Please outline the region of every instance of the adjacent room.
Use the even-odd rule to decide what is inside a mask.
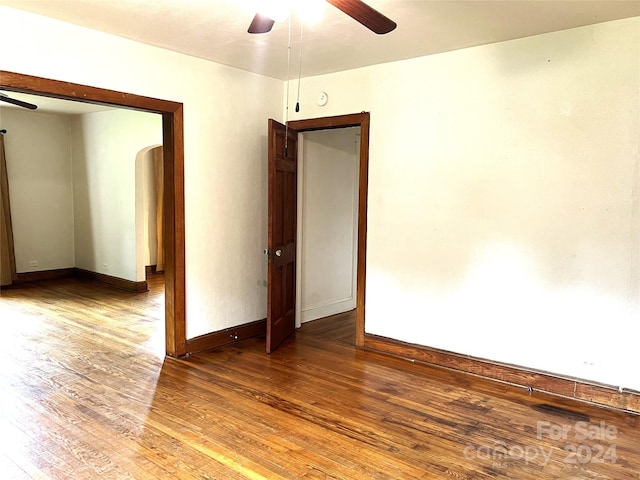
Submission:
[[[11,217],[16,270],[21,278],[33,278],[37,273],[48,272],[66,276],[70,273],[80,273],[122,280],[124,288],[144,290],[145,266],[157,266],[156,200],[153,156],[144,153],[162,144],[161,116],[127,110],[23,95],[22,99],[38,103],[36,111],[8,105],[0,110],[4,132],[6,157],[10,166]]]
[[[640,468],[640,385],[636,354],[640,323],[640,1],[320,1],[315,12],[259,10],[254,2],[212,0],[100,2],[0,0],[2,54],[0,58],[0,125],[2,144],[2,229],[0,317],[8,342],[0,357],[3,440],[0,463],[9,478],[519,478],[637,479]]]

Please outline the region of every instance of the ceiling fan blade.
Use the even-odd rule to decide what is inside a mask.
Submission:
[[[29,109],[34,110],[38,108],[37,105],[32,104],[27,102],[16,99],[14,99],[3,94],[0,94],[0,101],[2,101],[16,105],[25,108]]]
[[[390,32],[397,27],[396,23],[368,5],[360,0],[327,0],[327,2],[339,9],[369,29],[377,34],[385,34]]]
[[[257,12],[248,29],[248,33],[255,34],[265,33],[270,32],[275,22],[274,20]]]

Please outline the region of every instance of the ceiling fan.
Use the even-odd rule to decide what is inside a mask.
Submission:
[[[33,104],[20,100],[12,98],[1,92],[0,93],[0,101],[8,103],[29,109],[34,110],[38,108],[37,105]]]
[[[377,34],[385,34],[390,32],[396,28],[397,24],[390,19],[360,0],[325,0],[329,3]],[[247,31],[252,34],[267,33],[271,30],[276,20],[257,12]]]

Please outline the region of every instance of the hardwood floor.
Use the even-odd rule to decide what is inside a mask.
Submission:
[[[3,479],[324,479],[501,478],[524,479],[640,479],[640,416],[549,398],[513,387],[354,349],[354,319],[348,314],[308,323],[271,356],[264,354],[264,339],[254,339],[180,360],[163,358],[163,289],[161,276],[151,276],[149,293],[131,294],[76,280],[38,283],[0,291],[0,319],[6,338],[0,356],[0,471]]]

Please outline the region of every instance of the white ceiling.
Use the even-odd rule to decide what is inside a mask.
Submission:
[[[640,0],[544,0],[540,1],[518,0],[497,1],[475,0],[460,1],[404,0],[366,0],[369,4],[398,23],[397,29],[387,35],[377,36],[329,4],[325,4],[321,23],[304,26],[302,76],[310,76],[507,40],[634,16],[640,16]],[[256,0],[1,0],[0,4],[35,13],[261,74],[281,79],[287,78],[288,22],[276,24],[270,34],[248,35],[247,28],[256,10]],[[298,75],[300,24],[295,16],[292,21],[291,78]]]
[[[495,0],[367,0],[367,3],[397,22],[398,28],[387,35],[377,36],[329,4],[324,5],[322,20],[318,24],[304,24],[302,76],[311,76],[475,46],[640,15],[640,0]],[[0,0],[0,4],[172,50],[283,80],[287,78],[288,22],[277,23],[269,34],[249,35],[246,30],[261,0]],[[12,97],[38,104],[38,111],[76,114],[110,109],[101,106],[14,93],[9,93]],[[293,14],[291,24],[291,63],[289,77],[297,77],[300,65],[300,20]],[[10,104],[0,103],[3,108]]]

